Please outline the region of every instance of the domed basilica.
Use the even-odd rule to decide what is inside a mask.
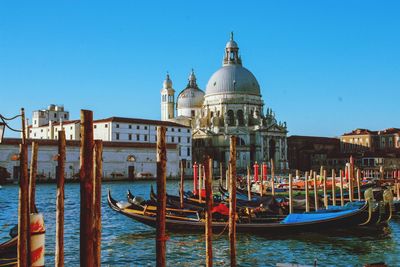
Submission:
[[[237,136],[238,168],[244,170],[248,164],[252,164],[256,161],[261,162],[268,162],[274,158],[275,168],[282,170],[288,168],[287,157],[287,130],[286,123],[277,122],[274,112],[268,107],[264,113],[264,103],[260,91],[260,86],[255,76],[247,69],[243,67],[238,45],[233,38],[233,32],[226,45],[222,67],[213,74],[206,85],[205,92],[198,87],[194,70],[190,73],[187,86],[179,93],[175,106],[175,91],[172,86],[172,82],[168,74],[161,90],[161,119],[191,126],[193,130],[193,152],[192,157],[193,161],[201,162],[206,154],[214,158],[215,164],[229,162],[229,136],[233,135]]]

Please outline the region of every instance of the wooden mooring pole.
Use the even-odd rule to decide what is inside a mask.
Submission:
[[[166,155],[166,142],[165,138],[166,134],[166,127],[159,126],[157,129],[157,206],[156,229],[156,267],[166,267],[166,237],[165,233],[166,229],[166,169],[166,164],[167,160]],[[199,171],[202,169],[199,165]]]
[[[230,141],[230,159],[229,163],[230,169],[229,167],[230,172],[229,195],[229,229],[230,251],[230,263],[231,267],[236,267],[236,136],[231,136]]]
[[[348,183],[349,189],[349,201],[352,202],[353,202],[354,198],[354,161],[352,155],[350,158],[350,164],[348,166],[348,179],[349,185]]]
[[[357,169],[356,175],[357,189],[358,201],[361,201],[362,198],[361,193],[361,170],[359,169]]]
[[[205,182],[206,204],[206,212],[205,216],[206,222],[205,232],[206,238],[206,265],[207,267],[211,267],[213,264],[212,240],[212,212],[213,204],[212,181],[212,173],[213,167],[212,169],[213,160],[209,157],[208,156],[204,165],[205,167]]]
[[[309,194],[308,179],[309,179],[308,172],[305,172],[305,182],[304,186],[305,194],[306,208],[306,212],[309,212],[310,211],[309,198]],[[311,178],[311,175],[310,176]]]
[[[229,193],[229,188],[230,172],[230,168],[229,164],[228,164],[225,176],[226,180],[225,182],[225,186]]]
[[[19,183],[19,196],[18,219],[18,233],[17,254],[17,258],[18,266],[22,266],[24,267],[30,265],[30,230],[29,223],[30,225],[29,202],[29,193],[28,160],[28,147],[26,143],[25,118],[25,113],[24,108],[21,108],[22,136],[22,141],[20,147],[20,151],[19,158],[20,162]]]
[[[20,145],[20,160],[19,195],[18,223],[18,241],[17,258],[19,267],[24,267],[29,265],[29,249],[28,245],[29,237],[28,233],[29,229],[29,220],[30,222],[28,211],[29,213],[29,192],[28,169],[27,165],[28,155],[28,148],[25,142]]]
[[[199,185],[198,184],[199,189],[198,194],[198,199],[201,204],[202,199],[202,195],[203,183],[203,165],[201,164],[197,165],[199,166],[199,181],[198,179]]]
[[[181,169],[180,174],[181,174],[180,181],[180,206],[183,210],[184,202],[184,184],[185,168],[185,164],[184,160],[181,160],[180,164]]]
[[[101,188],[103,172],[103,163],[102,159],[103,151],[103,140],[95,140],[94,143],[94,193],[93,197],[94,215],[94,228],[93,230],[94,234],[93,239],[94,245],[93,243],[94,249],[93,253],[94,255],[94,266],[101,266],[101,231],[102,227],[101,220]]]
[[[316,212],[319,208],[318,201],[318,196],[317,179],[317,175],[315,171],[313,173],[314,195],[314,200],[315,210]]]
[[[251,199],[251,185],[250,174],[251,176],[250,171],[250,165],[248,165],[247,168],[247,184],[248,198],[249,202]]]
[[[323,172],[323,187],[324,201],[324,205],[327,210],[328,207],[328,203],[327,186],[327,170],[324,169]]]
[[[31,229],[30,225],[32,224],[31,217],[31,213],[36,213],[36,205],[35,198],[36,187],[37,165],[38,149],[38,145],[36,142],[32,142],[31,149],[32,147],[31,156],[30,171],[29,184],[28,207],[28,234],[27,232],[28,238],[28,260],[30,265],[37,264],[38,262],[32,262],[31,253],[32,249],[31,245],[32,237]],[[45,253],[43,249],[43,253],[37,258],[39,262],[42,257],[44,263],[44,255]],[[36,257],[35,259],[32,260],[36,260]]]
[[[263,197],[264,191],[264,164],[263,161],[260,165],[260,173],[261,173],[260,177],[259,181],[260,179],[260,196]]]
[[[223,182],[224,173],[223,168],[223,164],[221,161],[219,165],[220,169],[220,179],[221,185]]]
[[[275,172],[274,159],[271,159],[271,191],[272,189],[271,193],[274,197],[275,193]]]
[[[31,149],[32,147],[31,156],[30,172],[29,187],[29,213],[32,213],[36,212],[35,202],[36,196],[35,198],[36,186],[37,166],[38,149],[38,145],[36,142],[32,142]]]
[[[94,235],[93,226],[94,213],[93,200],[94,161],[93,153],[94,151],[93,128],[93,112],[88,110],[81,110],[81,136],[80,159],[80,196],[81,200],[80,205],[80,266],[94,266],[94,253],[93,239]]]
[[[335,206],[336,206],[336,174],[334,169],[332,169],[332,205]]]
[[[57,177],[57,184],[56,207],[56,236],[55,259],[55,266],[60,267],[64,267],[64,198],[65,166],[66,150],[66,146],[65,131],[58,131],[58,154],[57,160],[58,162],[56,179]]]
[[[341,206],[344,206],[344,196],[343,181],[343,171],[341,170],[339,170],[340,176],[340,192]]]
[[[292,174],[289,174],[289,212],[290,214],[293,213],[293,199],[292,184]]]

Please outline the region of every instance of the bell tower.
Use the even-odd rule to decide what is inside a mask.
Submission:
[[[172,82],[168,73],[167,74],[166,78],[163,83],[163,87],[161,91],[161,119],[162,121],[166,121],[174,118],[174,113],[175,99],[174,95],[175,91],[172,87]]]

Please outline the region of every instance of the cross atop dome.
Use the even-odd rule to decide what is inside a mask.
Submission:
[[[239,48],[237,44],[234,40],[233,32],[232,31],[230,35],[230,39],[227,43],[225,49],[225,54],[224,58],[223,63],[224,66],[233,64],[237,64],[241,65],[242,64],[241,59],[238,53]]]

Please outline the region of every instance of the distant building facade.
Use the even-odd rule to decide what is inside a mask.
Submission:
[[[239,170],[244,170],[248,164],[252,164],[256,161],[263,161],[268,162],[274,159],[276,169],[281,170],[288,168],[287,155],[287,130],[286,123],[278,122],[274,113],[269,107],[264,114],[264,102],[262,98],[258,81],[250,71],[243,67],[238,45],[231,34],[231,38],[226,45],[222,67],[213,74],[207,84],[205,91],[201,90],[197,84],[196,78],[193,69],[189,76],[188,85],[178,94],[176,106],[174,102],[175,97],[171,79],[168,74],[161,91],[161,119],[180,123],[191,127],[193,131],[193,161],[202,161],[205,155],[209,155],[214,159],[216,167],[220,163],[226,164],[229,159],[229,136],[233,135],[237,136],[237,166]],[[175,110],[171,109],[172,105],[176,107],[176,116]]]
[[[400,148],[400,128],[390,128],[385,130],[377,131],[373,131],[366,129],[357,129],[352,131],[348,133],[343,134],[340,138],[341,144],[341,151],[348,153],[354,152],[375,151],[384,151],[395,150]]]
[[[290,169],[297,169],[302,171],[306,171],[319,169],[321,165],[327,165],[329,156],[340,152],[340,140],[336,138],[321,137],[309,136],[288,136],[288,153],[289,165]]]
[[[298,136],[290,136],[288,139],[288,147],[289,165],[291,169],[298,169],[304,171],[312,169],[318,170],[320,166],[324,166],[328,169],[333,169],[337,170],[342,169],[349,160],[350,156],[354,158],[356,165],[365,170],[379,170],[381,166],[387,171],[400,169],[400,142],[399,138],[400,132],[400,128],[391,128],[378,131],[373,131],[366,129],[356,129],[337,138]]]

